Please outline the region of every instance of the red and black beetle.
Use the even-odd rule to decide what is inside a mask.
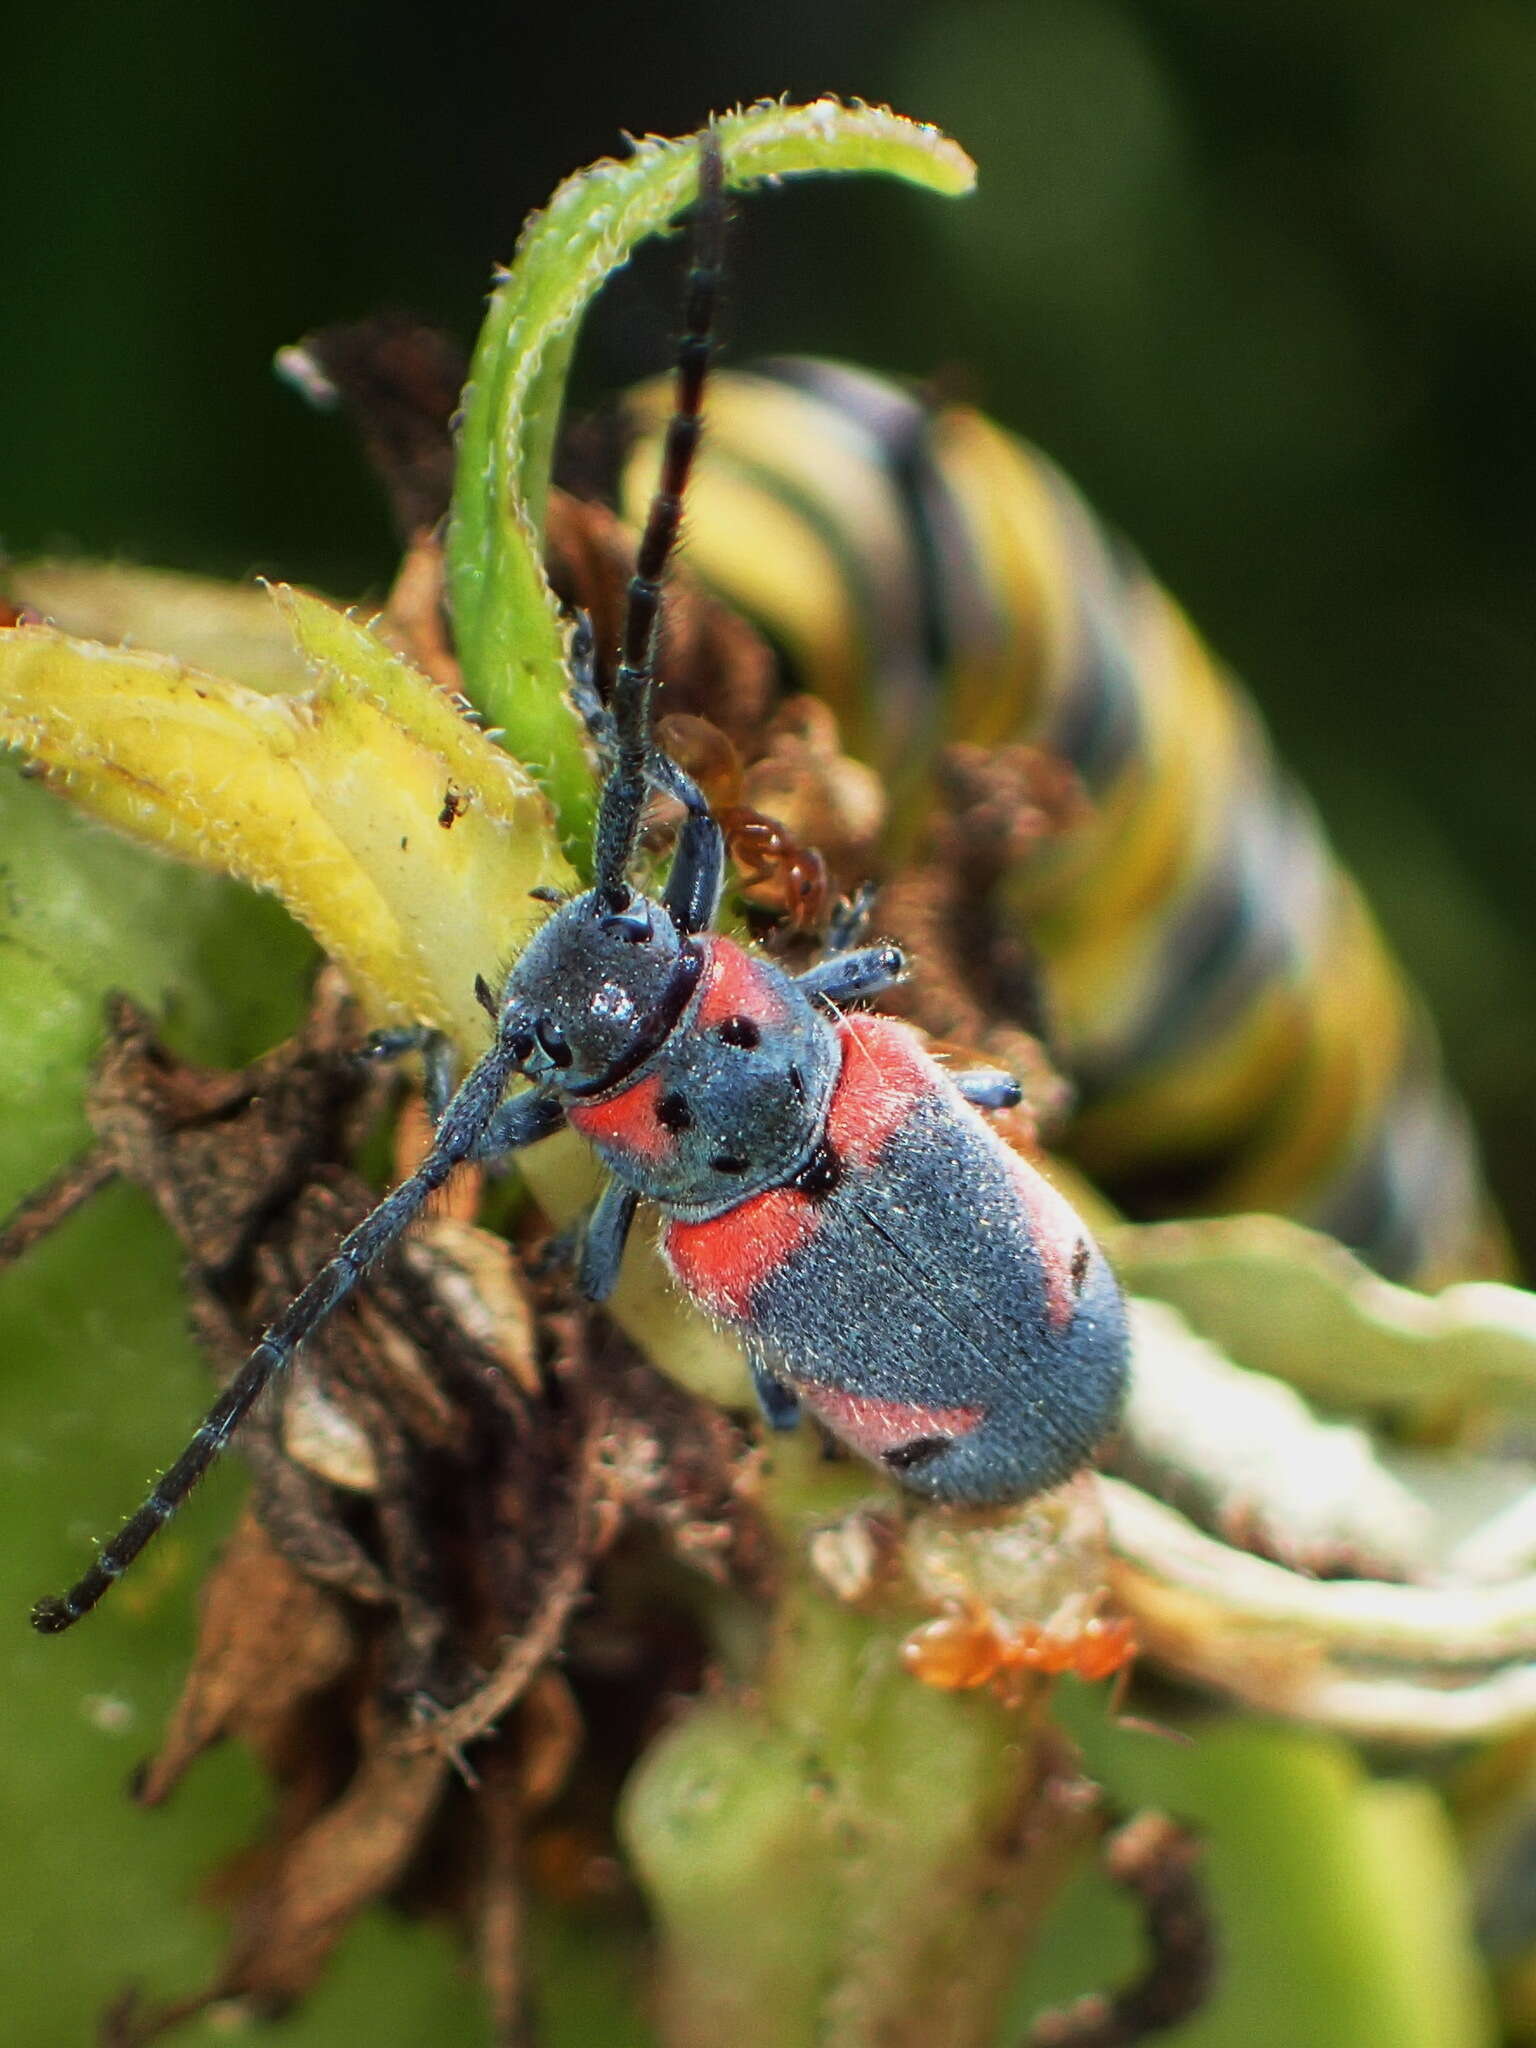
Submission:
[[[1018,1100],[1008,1075],[947,1075],[903,1024],[841,1008],[893,984],[906,966],[896,947],[858,945],[846,919],[824,960],[795,977],[711,931],[725,866],[722,832],[698,786],[654,745],[651,710],[662,586],[699,437],[720,265],[724,179],[715,131],[701,140],[698,224],[661,477],[642,536],[610,703],[597,698],[586,626],[575,634],[573,694],[609,762],[597,819],[593,888],[559,905],[508,974],[499,996],[477,983],[496,1028],[492,1045],[450,1097],[431,1033],[381,1034],[375,1052],[427,1043],[440,1109],[433,1146],[416,1171],[378,1205],[270,1329],[151,1495],[68,1594],[35,1607],[34,1625],[54,1634],[89,1612],[186,1496],[272,1378],[462,1163],[511,1153],[569,1124],[592,1142],[614,1175],[587,1224],[579,1262],[582,1291],[599,1301],[611,1290],[638,1202],[661,1207],[665,1256],[680,1284],[704,1309],[741,1334],[769,1421],[789,1427],[804,1406],[844,1442],[932,1501],[978,1505],[1020,1500],[1071,1475],[1115,1424],[1126,1375],[1124,1305],[1104,1257],[1065,1199],[991,1132],[979,1111]],[[645,798],[655,787],[681,802],[686,814],[667,882],[654,898],[629,883]],[[503,1100],[516,1075],[533,1085]]]

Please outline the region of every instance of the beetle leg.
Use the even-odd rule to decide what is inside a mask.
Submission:
[[[798,987],[813,1000],[829,1006],[842,1004],[876,994],[900,980],[906,971],[906,955],[895,945],[886,944],[835,953],[819,962],[796,978]]]
[[[515,1096],[498,1108],[469,1156],[475,1162],[491,1161],[543,1139],[561,1128],[565,1120],[564,1110],[556,1098],[534,1091],[526,1091]]]
[[[356,1056],[360,1061],[393,1060],[418,1050],[423,1054],[426,1104],[434,1127],[439,1123],[453,1093],[457,1077],[457,1065],[451,1043],[446,1034],[435,1027],[419,1024],[374,1032],[360,1047]]]
[[[661,899],[678,929],[688,935],[711,926],[720,896],[724,865],[724,838],[699,785],[662,751],[653,749],[647,772],[651,784],[684,805],[687,813]]]
[[[981,1110],[998,1111],[1016,1107],[1022,1100],[1022,1087],[1013,1075],[999,1069],[978,1069],[951,1076],[963,1099]]]
[[[712,925],[720,894],[724,865],[723,836],[697,783],[663,752],[652,747],[644,772],[647,783],[683,804],[687,814],[661,900],[679,931],[691,935]],[[579,613],[571,642],[572,700],[610,771],[618,748],[617,728],[612,714],[602,702],[595,683],[594,652],[590,619]]]
[[[859,886],[851,898],[839,903],[829,918],[823,942],[824,955],[852,951],[862,937],[867,927],[876,892],[872,885],[867,882]]]
[[[748,1345],[746,1355],[754,1390],[764,1416],[770,1427],[777,1431],[787,1431],[797,1426],[801,1412],[799,1399],[792,1389],[770,1372],[760,1352]]]
[[[615,1180],[610,1180],[590,1213],[582,1234],[578,1270],[578,1289],[584,1297],[595,1303],[605,1301],[616,1285],[624,1251],[640,1197],[636,1191]]]

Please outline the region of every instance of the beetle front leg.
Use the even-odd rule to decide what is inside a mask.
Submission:
[[[767,1423],[774,1431],[787,1431],[796,1427],[800,1419],[801,1405],[798,1396],[782,1381],[773,1375],[760,1352],[750,1345],[746,1349],[746,1358],[757,1400]]]
[[[611,1179],[590,1213],[581,1238],[577,1282],[580,1293],[593,1304],[605,1301],[615,1286],[639,1200],[637,1191]]]
[[[532,1089],[513,1097],[498,1108],[468,1158],[478,1163],[491,1161],[548,1137],[564,1126],[564,1110],[556,1098]]]
[[[724,870],[724,845],[720,829],[698,784],[660,749],[652,747],[645,771],[649,784],[683,804],[687,813],[661,899],[679,931],[690,935],[711,926],[719,902]],[[610,765],[618,749],[617,729],[612,713],[602,702],[595,681],[595,647],[589,617],[578,613],[570,650],[573,679],[569,695],[600,753]]]
[[[676,770],[676,782],[669,784],[670,792],[689,804],[661,899],[678,930],[689,935],[706,929],[712,924],[719,901],[724,869],[724,843],[719,827],[695,784]],[[692,803],[682,791],[692,792]]]
[[[798,988],[812,1000],[835,1007],[876,994],[898,982],[906,972],[906,957],[896,945],[886,944],[834,953],[795,978]]]

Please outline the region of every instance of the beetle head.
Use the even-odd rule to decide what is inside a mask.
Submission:
[[[676,1024],[698,979],[700,961],[659,901],[627,890],[587,891],[556,909],[511,970],[504,987],[498,1019],[498,1036],[518,1040],[521,1066],[535,1082],[574,1094],[613,1085],[657,1047]]]

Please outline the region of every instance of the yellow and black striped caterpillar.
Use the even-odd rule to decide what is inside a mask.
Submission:
[[[1498,1243],[1465,1113],[1443,1080],[1433,1030],[1306,800],[1277,762],[1255,709],[1133,552],[1106,530],[1066,479],[1043,457],[969,407],[932,404],[877,376],[829,362],[789,358],[718,378],[689,524],[692,567],[774,639],[800,682],[834,706],[847,744],[911,797],[943,744],[1030,742],[1061,758],[1089,797],[1080,817],[1001,880],[998,907],[1038,951],[1054,1014],[1058,1051],[1079,1095],[1067,1149],[1132,1215],[1279,1211],[1339,1237],[1387,1274],[1429,1283],[1490,1266]],[[630,513],[648,490],[663,394],[645,386],[626,402],[635,441],[624,478]]]

